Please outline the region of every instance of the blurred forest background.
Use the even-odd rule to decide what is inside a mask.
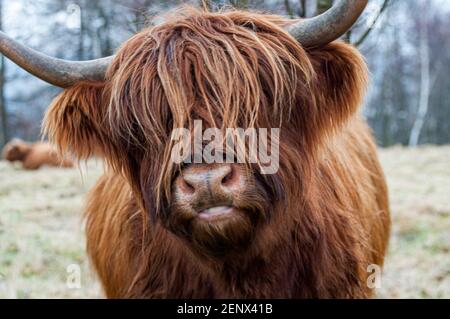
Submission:
[[[371,0],[366,11],[354,28],[346,34],[345,39],[359,48],[366,58],[371,72],[371,85],[363,111],[375,132],[380,146],[430,144],[445,144],[450,142],[450,0]],[[10,36],[44,53],[61,58],[79,60],[91,59],[112,54],[119,45],[137,31],[154,23],[158,23],[158,14],[180,4],[207,5],[212,10],[218,10],[223,7],[232,6],[280,14],[294,18],[313,16],[325,10],[332,4],[332,0],[218,0],[200,1],[118,0],[22,0],[9,1],[0,0],[0,29]],[[1,56],[0,67],[0,147],[12,137],[19,137],[30,141],[39,139],[41,119],[44,111],[59,90],[33,77]]]

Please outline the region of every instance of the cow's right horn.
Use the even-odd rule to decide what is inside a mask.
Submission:
[[[0,31],[0,52],[10,59],[23,69],[45,81],[56,86],[64,88],[69,87],[80,81],[100,81],[104,79],[106,71],[112,60],[113,56],[93,60],[83,61],[69,61],[48,56],[26,46],[10,38],[4,33]]]

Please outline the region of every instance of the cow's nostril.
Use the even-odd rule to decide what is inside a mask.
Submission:
[[[195,187],[188,181],[184,178],[182,178],[182,186],[184,191],[188,193],[193,194],[195,191]]]
[[[230,171],[226,173],[226,175],[222,178],[221,183],[222,185],[227,186],[232,182],[234,174],[234,171],[232,167],[230,165]]]
[[[203,200],[213,197],[229,196],[229,193],[236,191],[239,186],[238,182],[240,177],[238,169],[228,164],[220,164],[210,165],[198,164],[187,167],[177,178],[176,186],[180,194],[188,195],[191,197]]]

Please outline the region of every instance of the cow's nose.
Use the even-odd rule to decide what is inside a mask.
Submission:
[[[192,164],[183,170],[176,182],[177,186],[177,191],[182,195],[187,195],[197,197],[209,197],[207,198],[223,197],[223,195],[230,195],[239,190],[240,178],[240,172],[238,168],[231,164]]]

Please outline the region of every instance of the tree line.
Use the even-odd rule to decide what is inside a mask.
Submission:
[[[381,146],[400,144],[413,146],[424,143],[443,144],[450,142],[450,31],[447,24],[450,19],[450,6],[439,0],[372,0],[360,20],[342,39],[360,48],[367,61],[371,72],[371,83],[363,110]],[[79,60],[91,59],[113,54],[115,50],[122,42],[141,29],[158,22],[158,14],[187,1],[137,0],[43,0],[39,1],[23,0],[13,2],[0,0],[0,29],[36,49],[60,58]],[[41,118],[47,106],[59,90],[36,79],[0,56],[0,147],[11,137],[20,137],[29,140],[39,139]],[[293,18],[304,18],[325,12],[332,4],[332,0],[197,0],[189,3],[215,11],[225,7],[233,7],[280,14]]]

